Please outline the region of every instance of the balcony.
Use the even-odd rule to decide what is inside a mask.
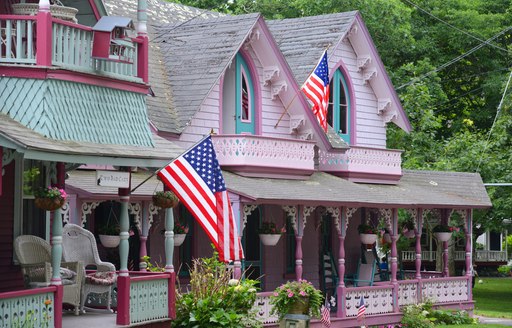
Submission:
[[[294,139],[284,139],[250,135],[213,135],[212,139],[219,163],[224,168],[242,175],[249,176],[281,177],[286,176],[291,177],[295,176],[299,177],[312,174],[314,170],[314,142]]]
[[[56,69],[61,69],[131,82],[142,83],[143,80],[139,73],[139,65],[138,50],[142,45],[142,39],[134,38],[130,41],[133,45],[125,55],[127,57],[125,61],[121,62],[110,61],[92,58],[92,50],[93,32],[91,27],[77,24],[71,21],[53,17],[47,22],[35,15],[0,15],[0,66],[8,66],[10,70],[14,68],[49,67]]]
[[[343,153],[328,152],[321,150],[319,152],[319,170],[328,172],[335,175],[346,178],[354,182],[373,183],[396,184],[402,175],[401,166],[401,155],[402,151],[396,150],[369,148],[352,146],[350,149]]]

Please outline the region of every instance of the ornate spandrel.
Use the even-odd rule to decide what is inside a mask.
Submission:
[[[87,220],[87,215],[92,213],[92,211],[102,202],[97,201],[93,201],[91,202],[83,202],[81,208],[82,212],[81,219],[81,226],[84,227]]]
[[[297,206],[282,206],[283,209],[286,213],[288,218],[289,217],[290,218],[292,226],[296,234],[297,234],[298,230],[297,229]]]
[[[245,204],[243,207],[242,212],[243,210],[242,219],[242,224],[241,231],[243,231],[245,227],[247,222],[247,218],[258,206],[259,205],[249,204]]]
[[[61,208],[61,212],[62,222],[65,223],[69,223],[70,215],[70,208],[69,203],[67,200]]]
[[[142,207],[140,202],[135,202],[137,203],[130,203],[128,204],[128,208],[129,214],[133,215],[134,217],[134,222],[136,226],[140,233],[142,230],[141,221]]]
[[[155,222],[156,226],[158,224],[158,220],[159,218],[158,213],[160,208],[156,206],[151,202],[148,207],[148,230],[149,232],[151,228],[154,222]],[[156,221],[154,218],[156,215]]]

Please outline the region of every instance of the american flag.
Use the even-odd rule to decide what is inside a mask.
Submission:
[[[304,93],[313,103],[313,111],[324,131],[327,131],[327,110],[329,98],[329,76],[328,69],[327,50],[325,50],[320,60],[314,70],[305,82],[301,88]]]
[[[326,298],[325,304],[322,306],[321,311],[321,317],[320,321],[322,322],[323,326],[329,328],[331,327],[330,312],[330,305]]]
[[[203,228],[217,249],[221,260],[226,262],[243,259],[243,251],[241,247],[235,220],[222,174],[210,136],[208,136],[193,147],[160,170],[157,174],[160,178],[178,197]]]
[[[365,317],[364,316],[366,311],[366,308],[363,296],[361,296],[360,301],[360,302],[357,315],[357,320],[360,320]]]

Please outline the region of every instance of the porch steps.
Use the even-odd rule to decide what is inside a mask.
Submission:
[[[330,298],[332,296],[336,297],[336,287],[338,283],[338,275],[336,267],[334,261],[334,259],[331,252],[325,252],[322,257],[323,257],[321,262],[322,264],[322,288],[325,295]]]

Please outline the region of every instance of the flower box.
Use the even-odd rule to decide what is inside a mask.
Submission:
[[[360,236],[361,243],[368,245],[371,245],[375,243],[377,239],[377,234],[366,234],[362,233],[358,236]]]
[[[104,247],[109,248],[114,248],[118,246],[120,242],[120,236],[118,235],[104,235],[100,234],[99,237],[101,243]]]
[[[186,234],[175,234],[174,237],[174,245],[175,247],[180,246],[182,245],[186,237]]]
[[[281,235],[282,234],[259,234],[260,239],[263,245],[268,246],[274,246],[279,242]]]

